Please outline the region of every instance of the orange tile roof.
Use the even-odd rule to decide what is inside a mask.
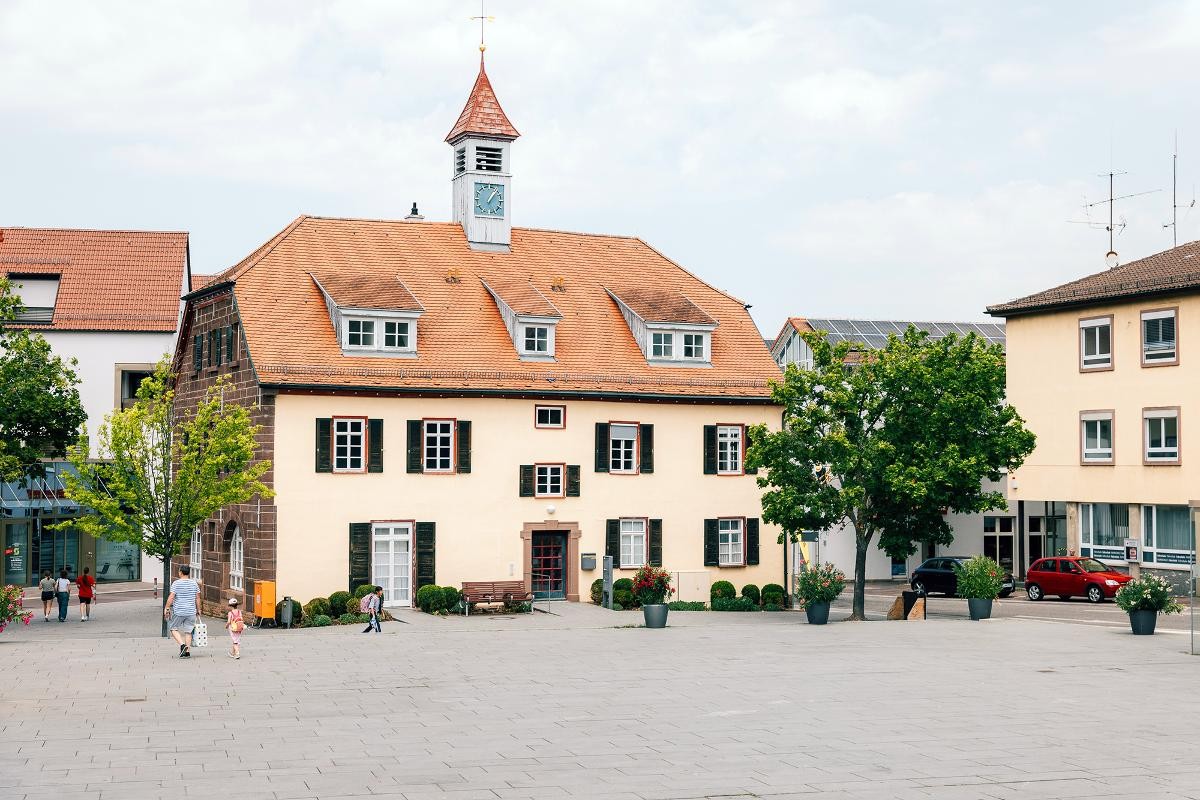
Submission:
[[[204,288],[214,281],[212,280],[218,276],[215,275],[201,275],[193,274],[191,277],[191,291],[197,291]]]
[[[40,330],[139,331],[172,332],[176,330],[181,292],[188,263],[188,233],[180,232],[115,231],[8,227],[0,229],[0,274],[10,275],[32,274],[59,275],[59,285],[52,324],[35,326]]]
[[[479,73],[466,103],[460,115],[445,141],[452,142],[462,136],[472,134],[478,134],[516,139],[521,135],[510,122],[499,103],[485,70],[482,52]]]
[[[511,253],[472,251],[459,224],[300,217],[247,259],[223,273],[221,280],[232,280],[252,361],[262,384],[285,386],[375,388],[389,390],[491,390],[547,393],[598,392],[767,400],[770,381],[780,374],[742,302],[706,284],[637,238],[513,228]],[[417,326],[416,359],[342,355],[322,294],[308,273],[325,273],[349,272],[389,280],[398,275],[425,310]],[[644,284],[683,294],[719,324],[711,342],[712,369],[649,366],[606,286],[628,291]],[[497,306],[482,283],[486,275],[526,283],[552,301],[562,318],[556,327],[556,362],[521,362]],[[551,283],[562,277],[564,290],[551,292]],[[458,281],[446,280],[454,270]]]
[[[651,288],[631,287],[620,288],[606,287],[622,302],[646,322],[712,325],[716,322],[680,292],[676,291]]]
[[[413,296],[398,276],[382,276],[375,274],[351,274],[325,271],[310,273],[339,307],[365,309],[390,309],[412,311],[420,311],[424,308]]]
[[[516,280],[493,276],[483,276],[482,279],[487,287],[502,300],[515,314],[522,315],[546,317],[561,317],[560,311],[528,280]]]

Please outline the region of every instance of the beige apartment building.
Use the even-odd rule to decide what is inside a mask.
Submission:
[[[606,554],[613,557],[619,579],[643,564],[661,565],[677,575],[686,599],[707,599],[711,581],[787,585],[785,553],[776,528],[761,522],[760,488],[744,466],[747,425],[781,425],[768,382],[780,374],[743,302],[711,286],[636,238],[513,227],[511,155],[518,133],[501,108],[482,64],[469,100],[447,138],[454,221],[428,222],[415,211],[402,221],[300,217],[252,254],[189,295],[176,361],[179,401],[185,409],[220,377],[232,382],[224,397],[253,407],[275,497],[224,509],[197,531],[185,556],[202,577],[206,605],[252,591],[256,581],[276,581],[278,594],[303,600],[368,583],[383,585],[388,606],[410,606],[420,585],[520,579],[539,597],[584,600]]]
[[[1091,556],[1112,565],[1156,571],[1185,589],[1194,557],[1194,514],[1200,495],[1200,458],[1184,447],[1188,421],[1200,417],[1197,395],[1200,383],[1200,261],[1200,242],[1194,242],[987,309],[992,315],[1006,319],[1009,398],[1037,437],[1037,448],[1010,480],[1009,496],[1025,502],[1052,503],[1061,510],[1066,536],[1059,552]]]

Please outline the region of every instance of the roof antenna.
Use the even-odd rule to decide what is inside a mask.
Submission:
[[[1179,205],[1177,201],[1177,169],[1178,147],[1178,134],[1176,129],[1174,140],[1174,147],[1172,161],[1172,222],[1163,224],[1163,228],[1171,227],[1173,235],[1173,247],[1178,247],[1178,242],[1177,211],[1181,208],[1185,208],[1189,210],[1196,205],[1195,190],[1193,185],[1193,196],[1191,201],[1188,205],[1184,206]]]
[[[1110,172],[1099,174],[1098,177],[1108,177],[1108,198],[1104,200],[1088,203],[1085,196],[1083,207],[1085,220],[1067,220],[1072,224],[1084,224],[1093,229],[1103,229],[1108,232],[1109,244],[1109,249],[1105,256],[1105,263],[1110,269],[1120,265],[1119,256],[1115,250],[1114,235],[1123,231],[1127,224],[1124,216],[1114,219],[1115,201],[1158,192],[1159,189],[1145,191],[1119,196],[1114,196],[1114,176],[1128,174],[1123,171],[1115,171],[1110,167]],[[1108,205],[1108,223],[1094,221],[1091,217],[1091,209],[1104,204]]]

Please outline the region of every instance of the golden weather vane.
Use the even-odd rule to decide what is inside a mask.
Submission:
[[[480,24],[480,41],[479,48],[481,52],[486,51],[485,38],[485,27],[486,22],[495,22],[495,16],[486,16],[485,6],[486,0],[480,0],[481,6],[481,15],[470,17],[472,21],[478,20]]]

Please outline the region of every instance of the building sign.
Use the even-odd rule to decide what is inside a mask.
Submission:
[[[21,544],[15,542],[4,549],[5,566],[4,571],[6,575],[19,574],[24,575],[25,570],[23,549]]]
[[[1175,553],[1158,551],[1156,554],[1156,562],[1160,564],[1187,565],[1194,563],[1193,553]]]
[[[1126,554],[1124,549],[1094,547],[1090,555],[1095,558],[1102,561],[1125,561]],[[1082,555],[1088,555],[1086,552]]]
[[[1132,538],[1124,538],[1125,558],[1126,561],[1135,563],[1139,561],[1139,540]]]

